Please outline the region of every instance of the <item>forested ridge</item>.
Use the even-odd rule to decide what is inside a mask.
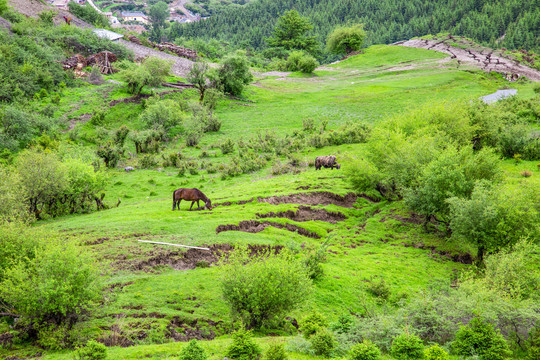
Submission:
[[[493,47],[520,48],[537,51],[540,47],[539,25],[540,13],[539,0],[517,0],[443,0],[439,1],[409,0],[260,0],[242,7],[228,7],[205,21],[173,27],[172,37],[217,39],[239,46],[249,46],[259,50],[266,46],[265,39],[271,35],[277,20],[286,10],[295,9],[302,15],[307,17],[314,26],[312,33],[323,43],[330,31],[337,26],[349,23],[363,23],[368,33],[365,46],[376,44],[387,44],[417,36],[447,32],[468,37]]]

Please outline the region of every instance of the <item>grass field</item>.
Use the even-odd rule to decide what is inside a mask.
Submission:
[[[184,335],[216,340],[201,342],[213,360],[222,359],[230,339],[224,335],[232,329],[232,319],[219,290],[220,268],[192,266],[198,259],[207,259],[200,252],[190,253],[170,246],[141,243],[139,239],[195,246],[246,245],[280,245],[303,254],[316,250],[325,242],[328,246],[323,280],[316,282],[314,296],[290,316],[299,320],[312,310],[324,313],[332,322],[343,314],[363,315],[366,305],[378,307],[374,298],[366,292],[366,285],[372,280],[383,279],[388,283],[395,299],[417,293],[429,285],[451,282],[461,270],[468,267],[464,254],[474,254],[474,250],[451,242],[436,233],[425,233],[418,218],[408,212],[400,202],[376,202],[349,194],[349,202],[326,193],[345,196],[353,191],[345,176],[347,163],[344,159],[342,169],[316,171],[311,166],[299,174],[274,176],[268,167],[250,174],[224,179],[217,174],[202,173],[178,177],[176,168],[133,171],[110,170],[105,201],[113,207],[104,211],[45,220],[36,224],[79,239],[84,249],[95,254],[105,285],[105,302],[84,321],[77,325],[81,339],[96,337],[110,341],[110,359],[156,358],[172,360],[185,344],[173,341],[169,335],[171,328]],[[301,129],[303,120],[327,121],[330,129],[349,121],[375,124],[389,116],[426,104],[472,100],[509,85],[499,78],[469,69],[458,69],[438,52],[393,46],[373,46],[363,54],[326,67],[312,76],[262,77],[246,89],[245,100],[222,100],[215,113],[224,124],[219,132],[203,137],[200,147],[181,150],[190,156],[199,156],[204,149],[227,138],[244,139],[261,131],[284,134]],[[82,138],[96,136],[96,127],[87,121],[95,109],[127,96],[120,84],[109,84],[67,90],[58,110],[71,120]],[[181,187],[198,187],[211,199],[214,206],[213,210],[187,211],[188,203],[182,201],[180,211],[172,211],[172,191]],[[141,104],[121,103],[108,109],[103,127],[109,131],[124,123],[135,129],[140,127],[137,117],[142,108]],[[510,183],[538,182],[539,173],[534,162],[522,162],[518,166],[509,161],[503,164]],[[319,155],[336,154],[339,160],[349,155],[362,156],[363,144],[303,149],[299,156],[309,161]],[[261,218],[261,214],[295,211],[306,205],[312,213],[340,213],[346,219],[297,221],[286,217]],[[215,231],[221,225],[236,225],[245,220],[268,221],[273,223],[260,232]],[[294,331],[268,331],[286,337],[273,337],[262,331],[256,340],[264,347],[273,342],[287,342]],[[532,84],[512,84],[521,96],[532,96]],[[71,359],[71,352],[46,352],[44,359]],[[218,163],[227,162],[230,155],[223,156],[218,148],[207,160]],[[39,350],[15,347],[11,352],[31,353]],[[525,169],[533,171],[533,176],[525,179],[518,174]],[[181,138],[168,145],[171,150],[181,148]],[[290,359],[309,359],[307,355],[292,353]],[[295,200],[279,197],[300,193]],[[308,231],[313,237],[301,235],[298,228]],[[0,347],[0,356],[7,353]],[[119,198],[121,205],[114,207]]]

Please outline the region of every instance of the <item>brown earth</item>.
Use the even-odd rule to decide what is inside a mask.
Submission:
[[[186,251],[177,251],[155,250],[145,253],[148,258],[144,260],[136,259],[128,260],[126,256],[121,254],[113,264],[113,268],[119,269],[137,271],[145,271],[150,270],[157,266],[169,266],[176,270],[190,270],[199,267],[205,267],[218,262],[221,256],[225,256],[235,248],[228,244],[215,244],[207,247],[211,250],[189,249]],[[270,250],[274,254],[279,253],[283,247],[279,245],[274,246],[262,245],[247,245],[251,256]]]
[[[287,218],[296,221],[302,222],[315,220],[327,222],[335,224],[338,221],[342,221],[346,219],[346,216],[338,212],[333,212],[327,211],[323,209],[316,209],[306,206],[300,206],[296,211],[288,210],[288,211],[273,213],[275,212],[271,212],[264,214],[256,214],[257,218],[273,218],[277,217],[282,218]]]
[[[245,220],[247,221],[242,221],[237,225],[219,225],[216,229],[216,234],[225,231],[240,231],[252,233],[257,233],[263,231],[266,227],[271,226],[281,229],[284,229],[289,231],[298,233],[300,235],[312,238],[318,239],[321,237],[317,234],[309,231],[303,228],[290,224],[284,224],[272,222],[267,221],[261,222],[254,220]]]
[[[412,247],[425,250],[430,250],[432,254],[436,254],[446,258],[454,262],[465,264],[472,264],[474,260],[471,254],[463,253],[453,254],[449,252],[440,250],[436,250],[435,246],[428,246],[422,243],[423,242],[417,243],[405,243],[403,242],[399,244],[390,244],[393,246],[397,246]]]
[[[450,55],[450,59],[454,59],[458,61],[458,66],[462,64],[477,67],[487,72],[495,72],[507,75],[509,80],[513,81],[518,77],[524,76],[533,81],[540,81],[540,71],[534,69],[503,55],[502,52],[487,48],[482,47],[471,43],[463,39],[450,36],[435,40],[414,39],[393,44],[396,45],[434,50],[445,53]],[[465,48],[453,46],[451,45],[456,44]]]
[[[315,192],[294,194],[281,196],[277,196],[265,198],[258,198],[258,202],[263,202],[275,205],[287,203],[310,205],[328,205],[332,204],[343,207],[352,208],[357,199],[357,195],[353,193],[349,193],[344,196],[325,191],[320,192]]]
[[[166,336],[175,340],[176,341],[181,341],[185,342],[192,339],[203,340],[213,340],[216,336],[216,328],[222,324],[222,321],[215,322],[208,319],[196,319],[192,320],[182,319],[176,315],[167,326]]]

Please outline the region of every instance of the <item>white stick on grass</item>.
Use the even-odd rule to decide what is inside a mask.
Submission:
[[[209,248],[205,248],[201,247],[191,246],[176,244],[161,242],[152,241],[142,240],[137,240],[140,242],[152,243],[165,245],[169,245],[173,246],[189,248],[198,249],[204,250],[211,251]]]

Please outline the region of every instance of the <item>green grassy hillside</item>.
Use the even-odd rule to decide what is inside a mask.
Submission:
[[[345,144],[322,147],[310,146],[299,149],[297,158],[312,165],[316,156],[335,154],[342,165],[340,170],[303,168],[296,174],[275,175],[272,168],[277,159],[286,163],[288,157],[276,155],[262,169],[232,177],[202,169],[179,176],[177,168],[162,166],[161,160],[149,169],[140,169],[140,156],[126,156],[116,169],[109,169],[105,201],[111,208],[97,212],[45,219],[36,223],[36,227],[59,232],[65,239],[76,238],[83,250],[95,256],[105,288],[103,301],[74,328],[78,344],[94,337],[109,345],[110,359],[174,359],[185,344],[174,340],[203,339],[203,346],[214,360],[222,359],[230,341],[229,334],[236,326],[220,291],[220,267],[215,264],[217,251],[234,246],[280,246],[305,255],[327,245],[323,278],[315,282],[313,297],[288,316],[299,321],[313,310],[322,313],[333,323],[345,314],[354,318],[370,317],[370,312],[391,312],[401,300],[420,296],[425,289],[455,282],[460,272],[470,268],[476,253],[475,247],[451,240],[440,232],[425,232],[420,215],[411,212],[401,201],[376,200],[356,193],[346,174],[357,157],[366,156],[366,144]],[[301,132],[307,119],[313,119],[316,128],[327,121],[327,131],[331,132],[350,122],[367,124],[376,127],[389,117],[440,103],[466,103],[510,85],[502,79],[473,69],[460,68],[442,54],[433,51],[395,46],[372,46],[362,54],[320,69],[310,76],[300,74],[260,75],[245,91],[243,99],[220,99],[215,114],[223,125],[218,132],[206,134],[197,147],[185,147],[182,136],[174,137],[161,152],[178,152],[201,163],[228,164],[239,150],[224,156],[218,147],[224,140],[244,141],[266,132],[279,137]],[[94,142],[125,124],[134,131],[144,127],[138,117],[145,105],[140,102],[112,102],[129,97],[121,82],[67,89],[55,110],[55,114],[72,123],[61,139],[63,144],[83,143],[82,149],[94,149]],[[508,159],[503,164],[506,180],[515,186],[540,184],[536,162],[523,161],[516,165]],[[201,189],[212,201],[213,210],[188,211],[189,202],[182,201],[180,211],[172,211],[172,192],[180,187]],[[272,342],[290,342],[297,330],[290,324],[279,328],[258,330],[255,340],[265,348]],[[72,351],[46,351],[24,344],[15,344],[9,349],[0,347],[0,356],[30,354],[43,351],[43,359],[72,359]],[[367,289],[383,278],[391,294],[383,304]],[[187,250],[171,246],[142,243],[138,239],[212,248],[212,252]],[[522,82],[511,85],[524,100],[533,96],[533,84]],[[198,98],[195,91],[188,90],[183,93],[169,93],[163,97],[179,101]],[[256,233],[258,224],[245,225],[252,232],[234,231],[234,226],[248,220],[260,222],[265,229]],[[104,118],[99,124],[89,120],[97,109],[105,109]],[[291,351],[290,359],[319,358]],[[290,215],[302,208],[308,214],[300,219]],[[146,91],[157,94],[169,91],[163,87]],[[135,172],[125,172],[122,167],[135,164]],[[525,179],[519,174],[527,169],[534,175]],[[49,106],[47,99],[35,104],[37,108]],[[127,149],[135,155],[134,143],[127,142]],[[110,75],[107,80],[118,80],[117,75]]]

